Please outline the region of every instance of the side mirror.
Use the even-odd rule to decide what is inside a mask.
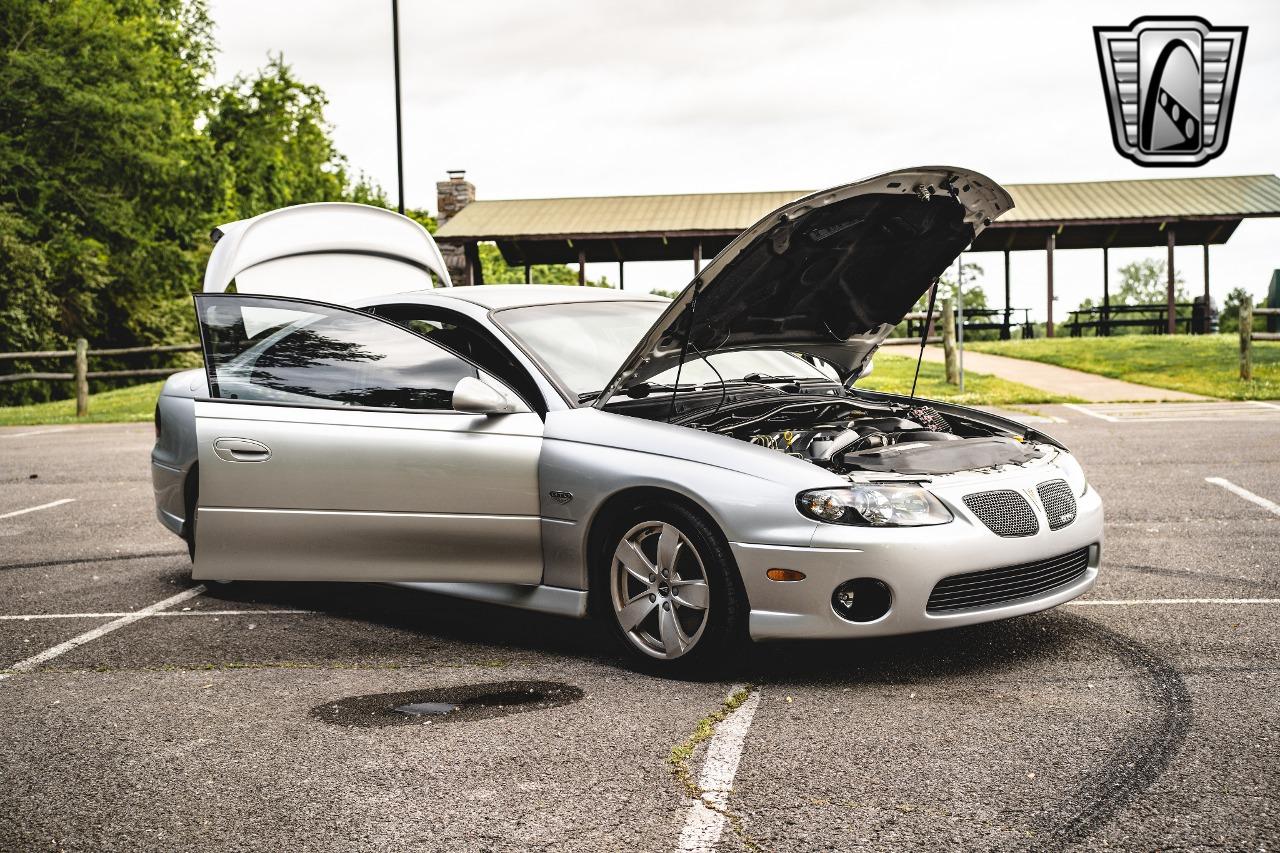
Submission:
[[[452,405],[455,410],[461,412],[490,415],[509,414],[521,412],[526,410],[519,402],[475,377],[465,377],[458,382],[452,395]]]

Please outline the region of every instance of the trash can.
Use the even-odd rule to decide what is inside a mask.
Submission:
[[[1207,302],[1204,296],[1196,296],[1193,301],[1192,312],[1191,333],[1196,334],[1209,334],[1218,332],[1218,315],[1215,305],[1210,298]]]

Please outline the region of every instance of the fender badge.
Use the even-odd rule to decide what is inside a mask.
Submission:
[[[574,496],[571,492],[565,491],[551,490],[548,495],[559,504],[566,504],[572,500]]]

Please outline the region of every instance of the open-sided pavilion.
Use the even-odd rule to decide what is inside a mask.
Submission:
[[[501,200],[474,200],[474,188],[457,172],[439,184],[443,222],[435,239],[458,259],[451,269],[456,283],[481,284],[477,244],[494,241],[508,264],[528,268],[535,264],[578,264],[581,283],[587,263],[617,262],[620,286],[625,286],[625,265],[627,261],[692,260],[696,271],[743,230],[784,203],[805,195],[807,191],[720,193]],[[1123,247],[1168,247],[1167,321],[1170,334],[1175,330],[1174,246],[1202,245],[1206,304],[1210,279],[1209,246],[1226,243],[1244,218],[1280,216],[1280,176],[1256,175],[1007,185],[1016,207],[981,233],[968,251],[1003,251],[1005,258],[1005,306],[1009,306],[1009,253],[1016,251],[1045,251],[1047,258],[1046,295],[1048,336],[1054,336],[1054,250],[1059,249],[1101,249],[1103,258],[1101,290],[1104,308],[1110,306],[1108,250]]]

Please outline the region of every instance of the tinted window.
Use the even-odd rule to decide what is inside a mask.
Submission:
[[[475,368],[453,354],[391,323],[352,310],[303,302],[252,297],[196,297],[212,394],[216,398],[294,403],[299,405],[358,406],[409,409],[451,410],[452,391],[461,378],[478,376]]]
[[[525,369],[496,337],[473,320],[455,312],[433,306],[414,303],[398,303],[377,306],[367,310],[407,328],[456,353],[500,379],[519,394],[537,411],[545,412],[545,404],[537,387]]]

